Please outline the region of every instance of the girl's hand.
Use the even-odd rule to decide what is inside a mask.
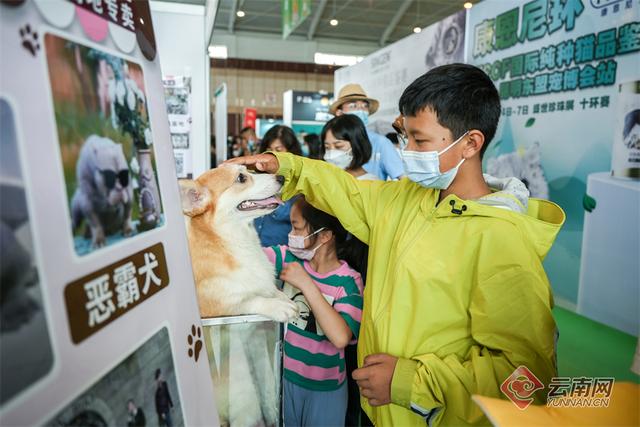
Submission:
[[[290,284],[304,293],[306,289],[310,286],[315,286],[311,278],[302,265],[296,262],[293,262],[286,265],[282,270],[280,275],[280,279]]]

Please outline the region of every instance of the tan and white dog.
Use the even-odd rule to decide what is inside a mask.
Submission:
[[[201,317],[209,317],[246,314],[260,314],[280,322],[287,322],[298,316],[297,305],[275,287],[275,269],[263,253],[253,222],[254,218],[271,213],[282,203],[276,195],[282,187],[281,178],[271,175],[249,173],[244,166],[223,165],[203,174],[195,180],[180,180],[182,208],[186,218],[187,231]],[[218,351],[208,348],[213,380],[216,385],[221,423],[233,427],[277,425],[277,393],[279,381],[273,368],[272,352],[264,330],[255,324],[234,325],[232,334],[226,339],[220,338],[226,333],[222,330],[215,331],[218,342],[214,345]]]
[[[276,195],[281,190],[282,184],[281,178],[274,175],[249,173],[244,166],[232,165],[222,165],[203,174],[195,180],[180,180],[181,196],[183,212],[187,217],[187,230],[201,316],[206,317],[247,314],[260,314],[280,322],[286,322],[298,316],[297,306],[283,293],[276,288],[274,267],[263,253],[258,236],[253,225],[253,219],[273,212],[282,202]]]

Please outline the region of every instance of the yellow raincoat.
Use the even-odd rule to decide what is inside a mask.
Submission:
[[[552,202],[530,199],[527,214],[448,196],[436,206],[440,191],[423,188],[407,179],[399,181],[360,181],[330,164],[286,154],[276,154],[280,164],[279,174],[286,178],[283,199],[301,193],[315,206],[337,217],[346,229],[369,246],[367,282],[364,293],[364,308],[358,346],[358,365],[362,366],[364,356],[385,352],[399,358],[391,384],[391,404],[372,408],[364,398],[361,404],[376,426],[448,425],[489,424],[471,398],[472,394],[505,398],[499,388],[518,366],[524,365],[546,385],[556,373],[555,352],[555,323],[551,312],[552,294],[542,263],[565,218],[562,210]],[[537,405],[545,401],[546,393],[542,390],[534,395]]]

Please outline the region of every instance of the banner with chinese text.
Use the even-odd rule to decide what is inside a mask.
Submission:
[[[311,14],[311,0],[281,0],[282,4],[282,16],[283,38],[284,40]]]
[[[617,111],[620,84],[640,79],[640,2],[636,0],[544,0],[514,1],[486,0],[474,6],[469,15],[467,25],[466,62],[479,66],[494,80],[502,99],[502,116],[496,136],[485,155],[484,164],[487,173],[498,176],[516,176],[525,181],[534,197],[547,198],[559,204],[567,213],[567,220],[544,264],[558,301],[574,309],[578,303],[579,283],[590,278],[580,276],[581,257],[589,241],[583,239],[583,228],[587,227],[590,212],[618,202],[604,199],[597,200],[587,193],[587,182],[595,172],[611,172],[612,143],[622,137],[622,131],[615,126],[619,119]],[[619,228],[627,227],[611,218],[611,224]],[[609,178],[611,186],[617,186],[616,178]],[[620,246],[622,257],[631,255]],[[606,264],[608,257],[598,256]],[[635,228],[627,228],[627,234]]]

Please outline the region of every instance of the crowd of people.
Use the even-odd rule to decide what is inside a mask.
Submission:
[[[284,350],[284,421],[286,426],[327,425],[365,425],[472,424],[487,423],[479,408],[472,403],[471,394],[500,397],[499,385],[523,364],[544,383],[556,374],[555,355],[556,326],[551,314],[552,294],[541,262],[565,219],[561,208],[547,201],[529,200],[527,187],[515,178],[498,179],[482,174],[482,156],[495,133],[500,113],[500,98],[490,78],[478,68],[461,63],[434,68],[408,86],[399,100],[400,118],[393,124],[397,132],[384,136],[367,129],[368,119],[380,106],[357,83],[344,86],[330,109],[335,116],[326,123],[320,135],[307,135],[300,142],[291,128],[274,125],[259,142],[253,129],[242,129],[230,162],[284,177],[283,199],[287,201],[273,213],[254,222],[266,254],[276,268],[276,274],[308,310],[301,319],[287,326]],[[538,404],[544,401],[543,391],[530,395]],[[536,322],[535,334],[528,326],[533,318]]]

